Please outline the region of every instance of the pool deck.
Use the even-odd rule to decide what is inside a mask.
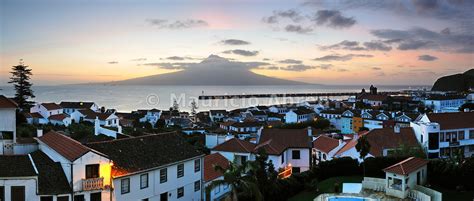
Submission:
[[[364,189],[361,193],[340,193],[322,194],[318,196],[313,200],[316,201],[326,201],[331,197],[335,196],[340,197],[349,197],[360,198],[364,198],[365,201],[403,201],[403,199],[401,199],[390,196],[385,195],[385,193],[381,192],[368,191]]]

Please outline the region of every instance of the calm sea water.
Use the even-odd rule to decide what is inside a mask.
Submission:
[[[149,109],[153,108],[166,109],[173,105],[175,99],[182,110],[190,111],[191,101],[196,100],[199,110],[220,109],[233,109],[250,106],[300,102],[306,100],[316,100],[316,97],[302,98],[261,98],[222,100],[197,100],[198,95],[223,95],[252,94],[294,93],[338,92],[357,92],[364,88],[368,89],[369,86],[302,85],[276,86],[143,86],[101,85],[64,85],[60,86],[37,86],[33,87],[34,93],[36,97],[33,101],[42,102],[83,101],[92,101],[107,108],[114,108],[120,111],[130,111],[138,109]],[[377,86],[379,91],[390,91],[406,89],[411,89],[430,88],[427,86]],[[0,94],[8,96],[14,96],[14,91],[12,87],[1,87]]]

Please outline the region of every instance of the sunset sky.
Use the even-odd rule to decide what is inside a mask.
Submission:
[[[474,0],[411,0],[407,1],[351,0],[268,1],[258,0],[172,0],[166,1],[148,0],[144,1],[120,0],[75,1],[53,0],[0,0],[0,85],[7,84],[10,68],[21,59],[34,70],[33,82],[37,85],[49,85],[113,81],[182,70],[212,54],[242,62],[261,62],[261,66],[250,70],[256,73],[274,77],[319,84],[345,84],[430,85],[440,76],[462,72],[474,67]]]

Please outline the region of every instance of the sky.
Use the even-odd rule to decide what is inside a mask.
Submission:
[[[115,81],[157,74],[176,72],[187,68],[211,55],[216,55],[240,62],[255,62],[260,65],[248,70],[262,75],[310,83],[329,84],[430,85],[440,76],[463,72],[474,67],[474,1],[464,0],[313,0],[226,0],[137,0],[70,0],[0,0],[0,85],[7,84],[11,67],[18,64],[20,59],[33,70],[33,81],[35,85],[50,85]]]

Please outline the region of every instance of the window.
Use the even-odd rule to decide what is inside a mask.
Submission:
[[[67,196],[59,196],[61,197],[57,197],[57,201],[69,201],[69,197]]]
[[[194,170],[195,172],[199,172],[200,170],[200,165],[201,167],[200,160],[201,159],[196,159],[194,162]]]
[[[53,201],[53,197],[51,196],[47,196],[46,197],[42,197],[41,196],[40,201]]]
[[[216,194],[220,193],[220,185],[216,185],[218,186],[214,187],[214,193]]]
[[[469,137],[470,139],[474,139],[474,130],[470,130],[469,133]]]
[[[4,196],[5,198],[5,187],[4,186],[0,186],[0,200],[4,201],[5,200]]]
[[[93,164],[91,165],[86,165],[86,179],[93,178],[98,178],[99,176],[99,164]]]
[[[292,153],[292,159],[300,159],[300,151],[298,150],[293,150]]]
[[[160,172],[160,183],[164,183],[167,182],[167,168],[163,168],[165,169],[161,169]]]
[[[292,167],[292,173],[300,173],[300,167]]]
[[[180,198],[184,196],[184,187],[181,187],[177,189],[177,198]]]
[[[463,129],[462,131],[458,131],[458,140],[464,140],[465,138],[464,139],[465,132]]]
[[[184,164],[178,164],[177,169],[177,178],[180,178],[184,176]]]
[[[282,163],[281,161],[282,165],[283,164],[285,160],[284,153],[282,153],[281,158]]]
[[[148,173],[140,175],[140,188],[143,189],[148,187],[149,186],[148,181]]]
[[[85,201],[84,195],[75,195],[74,197],[74,201]]]
[[[195,180],[194,186],[194,190],[195,192],[200,190],[200,180],[196,181]]]
[[[128,178],[124,178],[126,179],[122,179],[121,182],[121,194],[125,194],[130,192],[130,179]]]
[[[11,186],[11,200],[18,201],[25,201],[25,187],[23,186]]]
[[[149,201],[149,199],[147,198],[143,199],[141,200],[143,201]]]
[[[101,201],[101,193],[99,192],[95,193],[91,193],[90,196],[90,201]]]

